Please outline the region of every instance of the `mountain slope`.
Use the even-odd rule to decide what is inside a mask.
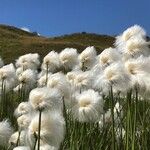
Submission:
[[[38,36],[32,33],[27,32],[12,26],[0,25],[0,56],[4,59],[5,63],[9,63],[12,62],[21,55],[28,53],[39,53],[42,57],[46,55],[49,51],[54,50],[58,51],[59,52],[63,49],[67,47],[77,48],[80,53],[83,50],[88,46],[95,46],[98,52],[100,52],[104,49],[108,47],[113,46],[114,41],[114,37],[103,35],[92,34],[86,33],[78,33],[51,38],[41,37],[43,36]]]

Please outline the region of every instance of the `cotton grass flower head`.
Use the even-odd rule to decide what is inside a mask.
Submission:
[[[84,72],[80,71],[82,72],[78,72],[78,74],[76,74],[74,82],[75,87],[78,89],[82,90],[83,89],[87,89],[92,87],[92,79],[91,72],[89,71]]]
[[[116,93],[120,92],[125,93],[129,88],[130,90],[130,76],[127,75],[129,74],[127,74],[123,65],[122,64],[121,66],[122,62],[117,62],[119,63],[114,63],[107,67],[104,71],[99,77],[98,75],[94,83],[94,89],[95,89],[101,92],[105,95],[109,95],[108,94],[110,90],[111,86],[113,86],[113,90],[115,94]]]
[[[26,114],[24,115],[23,115],[17,118],[17,122],[20,129],[20,130],[24,130],[27,129],[32,119],[32,115],[30,114],[31,115],[27,114]]]
[[[136,89],[138,86],[143,92],[148,89],[149,85],[149,79],[148,77],[150,73],[150,57],[144,57],[142,56],[136,59],[131,59],[125,62],[125,68],[127,72],[131,77],[132,85],[133,89],[136,85]]]
[[[1,68],[0,69],[0,80],[8,79],[12,78],[16,78],[14,65],[12,63],[7,65],[6,65]]]
[[[127,42],[124,48],[122,48],[123,55],[125,60],[132,57],[132,58],[136,58],[140,56],[141,55],[148,56],[150,54],[150,50],[148,46],[149,43],[147,42],[145,41],[147,40],[137,37],[133,39],[131,39],[128,41]]]
[[[85,91],[80,94],[77,94],[75,98],[76,102],[72,109],[72,114],[74,119],[79,121],[80,122],[94,122],[99,120],[101,113],[102,115],[103,109],[103,100],[102,98],[98,93],[91,89],[90,89],[86,91]]]
[[[55,112],[50,112],[42,113],[41,120],[41,135],[40,137],[42,141],[50,145],[55,147],[59,147],[61,142],[62,142],[64,138],[65,128],[64,129],[65,125],[64,118],[61,116],[59,112],[53,111]],[[38,135],[38,131],[39,119],[38,115],[33,118],[29,127],[28,134],[29,141],[31,144],[32,146],[32,139],[34,134]]]
[[[13,149],[14,150],[30,150],[30,147],[26,146],[18,146]]]
[[[47,86],[49,88],[55,88],[59,90],[61,92],[62,96],[66,97],[64,98],[69,98],[70,96],[70,86],[66,79],[65,75],[63,73],[59,72],[60,73],[56,73],[52,75],[51,75],[48,81]]]
[[[49,144],[45,144],[41,146],[40,145],[40,150],[58,150],[58,148],[53,146],[47,145]]]
[[[15,113],[14,113],[16,117],[26,114],[32,113],[33,111],[33,109],[30,103],[28,102],[21,102],[18,106],[16,110],[15,109]]]
[[[37,75],[35,71],[30,69],[28,69],[24,71],[19,75],[18,79],[21,83],[28,84],[32,84],[32,85],[36,83]]]
[[[36,70],[38,67],[40,63],[39,59],[39,55],[36,53],[33,54],[31,53],[27,54],[24,55],[19,57],[16,61],[16,66],[17,68],[20,67],[24,69],[22,70],[31,69]]]
[[[61,63],[59,58],[59,54],[57,52],[53,51],[52,51],[46,55],[43,60],[42,67],[43,70],[47,70],[47,68],[49,72],[53,72],[53,73],[59,70],[60,69],[62,64]]]
[[[38,86],[41,87],[45,86],[47,83],[47,82],[51,76],[53,74],[49,73],[47,74],[45,74],[39,78],[37,82],[38,82]]]
[[[29,97],[29,101],[34,109],[40,110],[47,109],[60,109],[62,107],[62,103],[61,101],[62,97],[60,93],[57,89],[53,88],[54,89],[50,89],[46,87],[42,87],[44,88],[36,88],[31,91]]]
[[[107,67],[104,71],[104,76],[106,80],[106,82],[107,80],[112,87],[113,85],[114,91],[115,92],[126,92],[129,88],[130,90],[130,78],[126,72],[125,73],[125,69],[124,66],[120,64],[122,62],[117,62],[119,63],[114,63]]]
[[[92,47],[87,47],[79,56],[80,63],[80,67],[83,68],[83,67],[89,70],[90,69],[93,67],[96,61],[96,55],[97,57],[96,48],[95,50],[94,46],[90,46]]]
[[[0,122],[0,145],[5,147],[8,143],[10,137],[13,132],[13,130],[8,120],[3,120],[5,121]]]
[[[63,65],[63,66],[65,69],[66,70],[70,70],[74,69],[79,62],[78,61],[78,54],[76,49],[72,48],[65,48],[64,50],[60,52],[59,56],[60,60]]]
[[[20,67],[16,69],[16,74],[17,78],[20,74],[22,74],[24,70],[22,69],[24,68]]]
[[[26,90],[29,90],[35,87],[37,80],[37,72],[35,70],[27,69],[21,73],[18,77],[18,80],[20,84],[13,89],[15,92],[18,91],[23,88]]]
[[[7,92],[11,89],[16,85],[16,80],[17,82],[16,78],[14,65],[13,64],[9,64],[7,65],[6,65],[0,68],[0,89],[4,89],[4,87],[6,92]]]
[[[116,37],[116,39],[115,46],[118,47],[118,50],[122,50],[121,49],[126,43],[126,42],[132,38],[139,37],[143,39],[145,39],[146,35],[146,33],[144,29],[138,25],[133,25],[135,26],[132,26],[126,30],[120,35]]]
[[[72,71],[67,73],[66,76],[67,81],[72,85],[70,86],[74,86],[75,85],[75,81],[77,74],[81,72],[81,70],[75,70],[77,71]]]
[[[98,57],[99,63],[102,68],[104,68],[111,64],[120,60],[121,60],[121,56],[118,51],[114,48],[110,48],[112,47],[105,49]]]
[[[16,146],[18,140],[19,134],[20,134],[19,143],[20,146],[22,146],[26,144],[26,131],[22,130],[24,131],[21,131],[21,133],[18,132],[18,131],[12,134],[9,140],[9,145],[12,146]]]

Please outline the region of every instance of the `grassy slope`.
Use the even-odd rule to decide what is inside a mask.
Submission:
[[[84,33],[85,34],[79,33],[72,34],[70,35],[66,35],[58,37],[50,38],[36,36],[31,33],[26,32],[14,27],[4,25],[0,25],[0,56],[4,59],[5,63],[9,63],[14,61],[15,59],[21,55],[28,53],[32,53],[36,52],[40,54],[42,56],[46,55],[49,51],[54,50],[58,51],[59,52],[63,49],[67,47],[70,47],[77,48],[79,52],[83,50],[88,46],[95,46],[98,52],[100,52],[104,49],[113,45],[114,39],[114,37],[110,37],[110,36]]]

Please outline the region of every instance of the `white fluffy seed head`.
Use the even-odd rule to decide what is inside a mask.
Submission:
[[[22,115],[31,113],[33,111],[32,108],[31,104],[28,102],[21,102],[18,106],[16,110],[15,109],[15,113],[14,113],[16,117],[18,117]]]
[[[40,77],[37,82],[38,82],[38,86],[41,87],[45,86],[47,83],[46,82],[48,81],[52,74],[50,73],[46,74],[45,74]]]
[[[14,150],[30,150],[30,147],[26,146],[18,146],[13,149]]]
[[[6,65],[1,68],[0,69],[0,80],[3,80],[12,78],[16,78],[14,65],[12,63],[7,65]]]
[[[47,109],[45,108],[52,109],[60,109],[62,107],[62,103],[61,99],[62,97],[60,93],[57,89],[54,88],[52,89],[45,87],[41,88],[38,88],[34,89],[30,92],[29,99],[29,100],[31,104],[34,109]]]
[[[22,83],[28,84],[32,84],[32,85],[36,83],[37,75],[37,74],[34,70],[28,69],[24,71],[19,75],[18,80]]]
[[[138,25],[135,25],[131,27],[124,31],[122,36],[124,41],[127,41],[134,36],[138,36],[145,37],[146,35],[146,33],[144,29]]]
[[[24,115],[23,115],[17,118],[17,122],[19,127],[22,131],[23,128],[24,130],[27,129],[32,119],[32,116],[28,114],[29,115],[26,114]]]
[[[60,144],[64,138],[64,134],[65,130],[64,126],[65,124],[64,119],[60,114],[59,112],[53,111],[55,112],[50,112],[42,113],[41,120],[41,140],[46,143],[50,145],[55,147],[59,147]],[[38,115],[33,118],[29,127],[28,134],[29,142],[35,132],[38,136],[39,117],[39,115]],[[32,140],[31,141],[32,143]]]
[[[80,67],[83,68],[84,67],[89,70],[90,69],[92,68],[96,61],[96,55],[97,57],[96,48],[95,50],[94,46],[90,46],[92,47],[87,47],[79,56],[80,63]]]
[[[40,150],[58,150],[58,148],[53,146],[51,146],[47,144],[43,145],[41,145],[40,148]]]
[[[11,136],[9,140],[9,144],[15,146],[16,146],[19,134],[18,130],[17,132],[13,133]],[[25,145],[26,141],[25,142],[26,137],[26,133],[27,135],[26,131],[22,130],[24,131],[21,131],[20,136],[20,138],[19,145],[23,146],[21,145]]]
[[[104,68],[109,65],[120,60],[121,60],[121,56],[118,51],[114,48],[110,48],[112,47],[105,49],[98,57],[100,66],[102,66]]]
[[[59,55],[60,60],[66,70],[70,69],[68,70],[70,70],[74,69],[77,64],[78,66],[78,54],[76,49],[72,48],[65,48]]]
[[[70,97],[70,86],[66,79],[66,78],[64,74],[59,72],[60,73],[56,73],[52,75],[51,75],[48,81],[47,86],[49,88],[55,88],[59,90],[61,92],[62,96],[64,96],[66,98]]]
[[[102,98],[98,93],[91,89],[90,89],[86,91],[85,91],[80,94],[78,94],[75,96],[75,100],[76,102],[72,109],[72,114],[75,120],[78,120],[80,122],[94,122],[99,120],[100,116],[103,111],[103,100]]]
[[[55,72],[59,70],[60,69],[62,64],[61,63],[59,58],[59,54],[57,52],[53,51],[52,51],[46,55],[43,60],[42,67],[42,69],[47,70],[47,68],[49,72]]]
[[[5,147],[8,143],[10,137],[13,132],[13,130],[9,122],[7,121],[9,120],[5,120],[1,122],[0,123],[0,145]]]
[[[130,40],[126,43],[126,45],[123,49],[123,55],[125,60],[132,57],[136,58],[140,56],[141,55],[148,56],[150,54],[150,50],[148,46],[148,42],[147,42],[143,39],[139,38],[135,38]]]
[[[109,85],[112,85],[114,89],[114,92],[120,91],[124,92],[130,88],[132,88],[129,86],[131,86],[130,82],[130,78],[126,72],[124,67],[121,63],[121,62],[117,63],[112,64],[105,69],[104,72],[104,77],[106,80],[107,81],[111,84]]]
[[[25,54],[25,55],[19,57],[16,61],[16,66],[17,68],[20,67],[24,69],[24,70],[29,69],[30,69],[36,70],[38,68],[40,63],[39,58],[39,54],[35,53],[34,54],[30,53],[29,54]]]
[[[138,25],[135,25],[131,27],[126,30],[120,35],[116,37],[116,39],[115,46],[118,47],[119,50],[121,50],[121,48],[125,45],[127,41],[131,39],[137,37],[141,37],[139,38],[145,39],[146,35],[146,33],[144,29]]]
[[[128,74],[133,75],[139,74],[150,73],[150,57],[146,57],[140,56],[142,57],[138,57],[137,59],[129,59],[129,60],[125,62],[125,68]]]
[[[90,71],[85,71],[87,72],[77,72],[79,73],[75,75],[75,78],[74,83],[75,87],[80,89],[83,88],[87,88],[85,89],[91,88],[92,84],[92,80],[91,73]]]

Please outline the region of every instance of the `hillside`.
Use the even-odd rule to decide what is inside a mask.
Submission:
[[[86,32],[80,33],[76,33],[68,35],[66,35],[58,37],[48,38],[40,36],[35,35],[31,33],[29,33],[15,27],[4,25],[0,25],[0,56],[4,59],[5,63],[9,63],[14,61],[18,56],[28,53],[39,53],[42,57],[46,55],[49,51],[54,50],[58,51],[59,52],[63,49],[67,47],[70,47],[77,48],[80,53],[83,50],[88,46],[95,46],[98,52],[100,52],[104,49],[113,45],[114,39],[114,37],[103,35],[84,33]]]

